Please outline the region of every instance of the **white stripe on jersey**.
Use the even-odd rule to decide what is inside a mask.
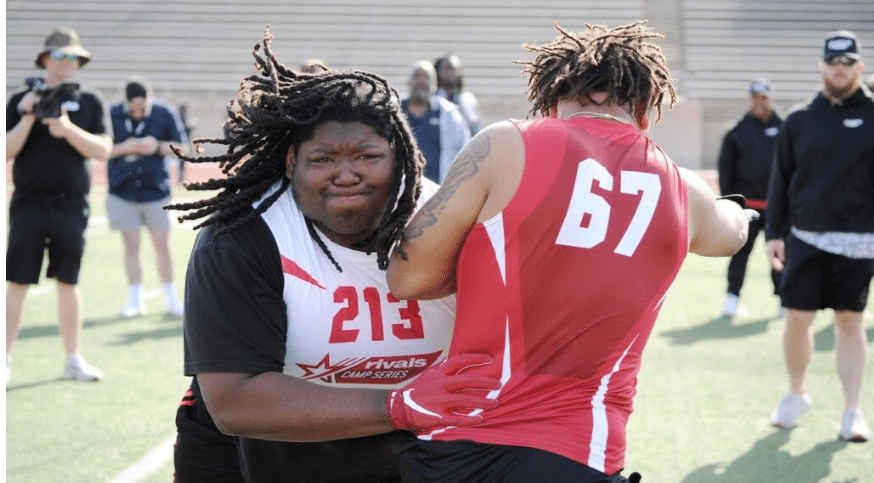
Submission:
[[[618,371],[624,358],[638,337],[636,336],[626,348],[622,355],[616,362],[611,372],[603,376],[599,387],[592,401],[592,417],[593,423],[592,434],[590,444],[590,453],[587,465],[599,471],[604,472],[605,468],[606,448],[609,435],[609,429],[604,400],[605,395],[609,387],[609,383],[612,375]]]
[[[502,277],[505,286],[507,282],[506,269],[505,235],[502,211],[494,217],[483,224],[493,248]]]

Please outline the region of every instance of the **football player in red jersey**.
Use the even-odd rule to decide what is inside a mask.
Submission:
[[[483,394],[498,401],[496,409],[474,407],[463,414],[483,416],[483,422],[463,427],[446,424],[418,432],[418,439],[405,444],[402,454],[403,481],[481,481],[622,482],[627,421],[630,416],[641,355],[668,290],[688,252],[709,256],[730,256],[746,243],[749,217],[737,203],[716,198],[704,179],[678,166],[645,134],[654,115],[657,122],[663,100],[673,104],[675,93],[664,55],[651,39],[661,36],[641,22],[619,27],[589,26],[580,34],[562,31],[551,44],[528,47],[539,55],[526,66],[532,111],[545,117],[525,121],[511,120],[493,124],[476,135],[460,154],[438,192],[417,212],[390,260],[387,276],[392,293],[401,298],[424,299],[457,294],[457,316],[449,355],[480,351],[493,356],[495,363],[465,371],[499,378],[502,387]],[[440,408],[430,407],[425,400],[429,390],[415,381],[389,395],[402,408],[393,412],[441,414]]]

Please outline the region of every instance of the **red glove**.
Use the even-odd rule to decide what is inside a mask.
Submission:
[[[468,368],[492,363],[491,356],[478,354],[463,354],[448,358],[426,370],[409,384],[401,388],[389,391],[387,398],[387,404],[393,428],[416,432],[423,431],[438,426],[466,426],[482,423],[483,417],[479,414],[482,410],[495,408],[498,404],[497,400],[466,392],[472,390],[493,390],[502,387],[499,380],[490,376],[460,373]],[[459,414],[462,410],[467,414]]]

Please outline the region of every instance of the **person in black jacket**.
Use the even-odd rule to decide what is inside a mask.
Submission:
[[[770,92],[771,88],[768,80],[763,78],[752,81],[750,85],[750,109],[730,127],[724,137],[718,159],[719,186],[722,194],[735,193],[745,195],[747,207],[758,211],[760,218],[750,222],[748,239],[743,248],[730,258],[727,273],[727,295],[721,314],[729,317],[741,314],[746,310],[739,306],[739,295],[745,279],[748,260],[759,232],[764,225],[767,191],[776,141],[782,122],[781,116],[775,112]],[[771,269],[771,277],[775,294],[779,293],[780,272]]]
[[[823,87],[813,99],[794,107],[785,120],[778,140],[775,162],[769,187],[766,230],[767,252],[773,268],[783,271],[780,290],[782,302],[787,311],[783,345],[789,380],[789,390],[772,415],[772,424],[782,428],[795,426],[799,417],[808,409],[811,401],[805,390],[805,373],[813,352],[813,341],[810,326],[818,310],[832,308],[835,315],[835,345],[837,368],[842,385],[845,405],[839,436],[844,441],[862,442],[870,438],[870,431],[859,409],[867,356],[867,343],[863,319],[874,269],[874,97],[861,83],[864,70],[857,36],[847,30],[827,34],[820,68]]]

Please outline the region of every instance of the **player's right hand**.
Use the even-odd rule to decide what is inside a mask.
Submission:
[[[766,241],[766,253],[772,268],[776,271],[780,272],[784,269],[785,251],[785,247],[784,240],[780,239],[774,239]]]
[[[481,423],[484,419],[478,410],[492,409],[498,405],[498,401],[477,393],[501,388],[500,380],[492,377],[478,374],[466,374],[462,371],[471,367],[489,364],[493,361],[490,356],[478,354],[464,354],[450,357],[423,372],[415,380],[403,387],[389,392],[387,398],[387,404],[393,428],[418,432],[441,426],[467,426]]]

